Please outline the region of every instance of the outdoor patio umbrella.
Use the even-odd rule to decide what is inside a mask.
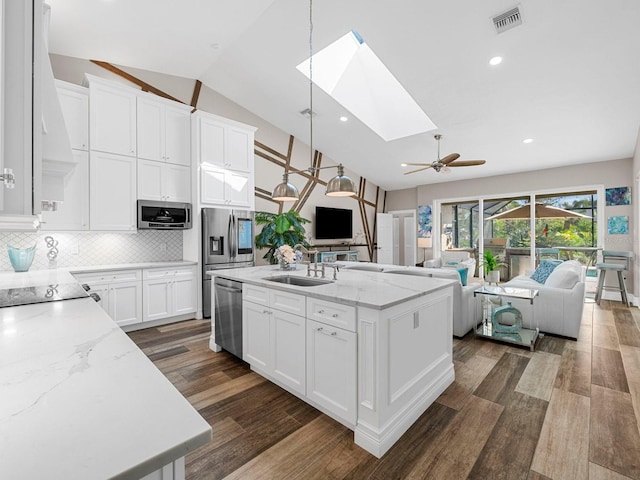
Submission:
[[[578,213],[537,202],[535,204],[535,218],[581,218],[590,219],[591,217]],[[530,218],[530,204],[526,204],[489,217],[485,220],[508,219],[526,219]]]

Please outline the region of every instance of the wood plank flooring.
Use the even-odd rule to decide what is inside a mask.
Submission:
[[[640,310],[603,300],[601,305],[586,303],[578,341],[545,335],[534,352],[468,336],[453,341],[456,380],[380,460],[353,444],[353,434],[348,429],[251,371],[248,365],[225,352],[215,353],[208,349],[210,322],[193,320],[128,334],[213,427],[213,440],[186,457],[187,480],[242,479],[328,479],[332,480],[391,479],[620,480],[640,480]]]

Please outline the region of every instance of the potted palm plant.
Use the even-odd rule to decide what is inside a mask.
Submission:
[[[279,263],[275,252],[281,246],[286,245],[293,247],[297,244],[303,244],[306,248],[310,246],[305,237],[305,229],[303,225],[311,221],[302,217],[299,213],[293,210],[278,214],[267,212],[256,212],[255,217],[255,224],[264,226],[261,231],[255,238],[256,248],[269,248],[263,257],[268,260],[270,264],[274,264]]]
[[[489,249],[484,252],[482,263],[485,275],[485,279],[490,283],[498,283],[500,280],[500,272],[499,268],[506,265],[506,263],[502,262],[499,257],[494,255]]]

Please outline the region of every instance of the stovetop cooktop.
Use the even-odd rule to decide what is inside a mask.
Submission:
[[[0,308],[7,307],[40,303],[90,297],[88,293],[81,285],[75,283],[65,283],[61,284],[45,285],[38,286],[4,289],[0,290]]]

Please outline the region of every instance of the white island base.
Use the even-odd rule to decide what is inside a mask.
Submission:
[[[243,358],[250,364],[252,369],[353,430],[355,443],[378,458],[384,455],[455,379],[452,352],[452,316],[453,288],[448,280],[367,272],[341,272],[341,278],[333,284],[310,289],[263,282],[266,272],[256,273],[257,267],[216,274],[243,282]],[[220,350],[212,336],[210,345],[215,352]]]

